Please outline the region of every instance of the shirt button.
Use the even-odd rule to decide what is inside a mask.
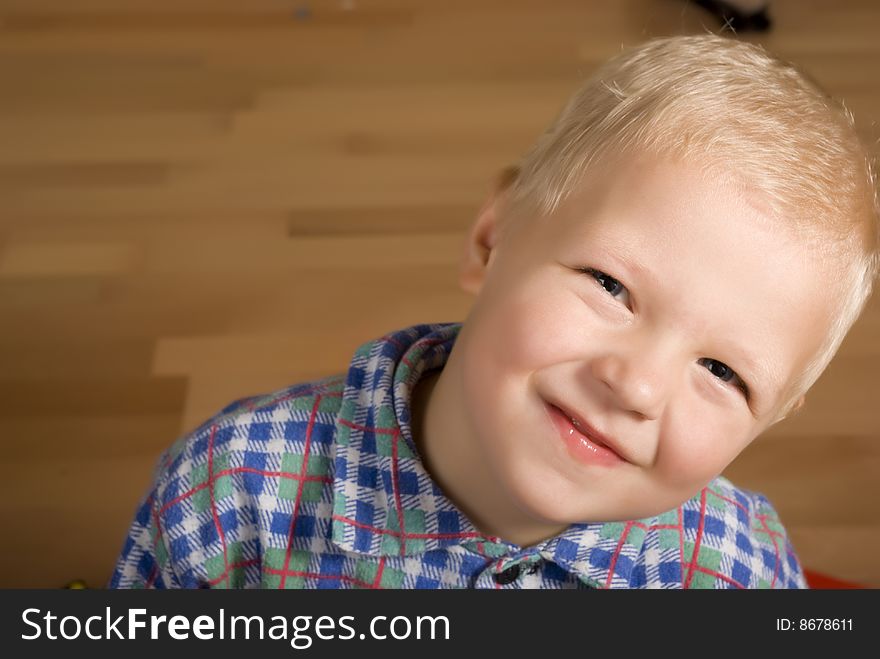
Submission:
[[[504,586],[516,581],[520,573],[520,564],[516,564],[499,573],[495,573],[494,576],[495,581],[500,585]]]

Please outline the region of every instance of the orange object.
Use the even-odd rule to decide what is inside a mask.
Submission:
[[[804,569],[804,574],[808,584],[811,589],[863,589],[865,587],[856,583],[842,580],[810,570]]]

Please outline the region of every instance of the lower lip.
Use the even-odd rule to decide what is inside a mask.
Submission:
[[[548,404],[547,407],[552,420],[558,431],[559,435],[571,456],[580,463],[587,465],[595,465],[608,467],[621,464],[625,461],[616,453],[604,445],[582,434],[562,412],[554,406]]]

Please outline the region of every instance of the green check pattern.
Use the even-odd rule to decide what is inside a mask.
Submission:
[[[236,401],[173,444],[159,461],[150,490],[139,505],[109,585],[114,588],[392,588],[565,589],[648,588],[806,588],[802,569],[778,516],[766,498],[718,478],[677,508],[649,519],[573,524],[558,536],[526,548],[481,533],[438,488],[420,460],[410,432],[410,394],[423,373],[444,366],[462,325],[455,323],[411,326],[363,344],[354,354],[347,373]]]

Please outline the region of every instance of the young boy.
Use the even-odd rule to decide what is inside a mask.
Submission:
[[[659,39],[613,58],[580,89],[516,169],[509,170],[478,215],[467,241],[459,283],[477,297],[466,322],[416,325],[363,344],[346,374],[235,402],[169,448],[132,526],[111,582],[112,587],[428,588],[804,588],[804,573],[768,499],[737,488],[719,474],[756,436],[799,406],[864,306],[877,270],[877,200],[870,160],[855,134],[850,116],[795,70],[751,45],[710,35]]]

